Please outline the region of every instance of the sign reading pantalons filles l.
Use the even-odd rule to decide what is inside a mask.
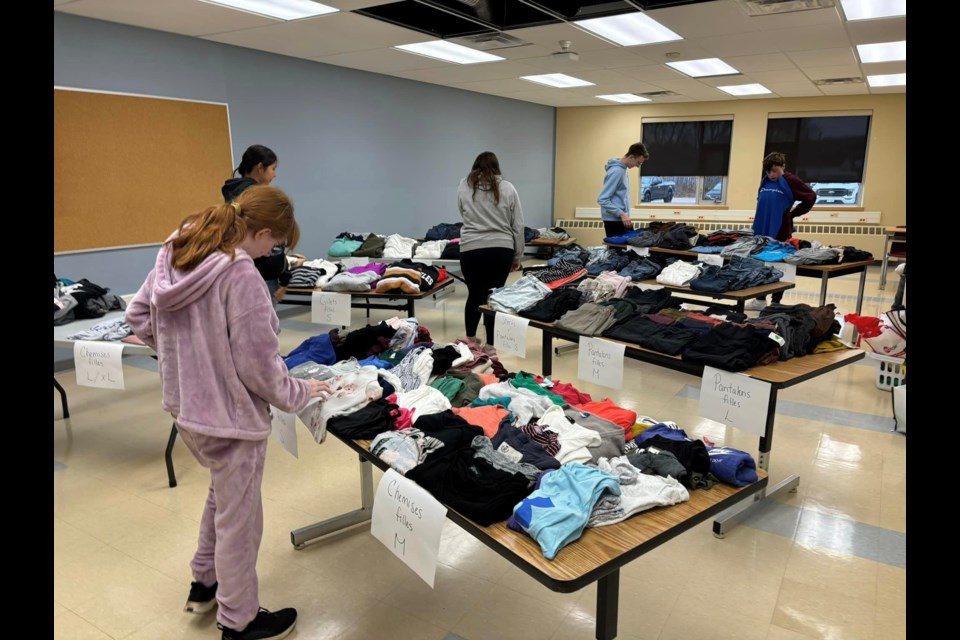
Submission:
[[[760,435],[765,435],[766,422],[771,388],[770,383],[757,380],[748,376],[706,366],[703,373],[700,394],[699,414],[704,417]]]

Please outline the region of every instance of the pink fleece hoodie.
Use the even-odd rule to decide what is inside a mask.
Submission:
[[[135,334],[157,352],[163,393],[162,408],[171,413],[181,428],[208,436],[250,440],[266,439],[271,432],[271,424],[268,403],[290,413],[302,410],[310,399],[308,382],[290,377],[279,352],[278,318],[272,306],[266,284],[246,252],[238,247],[235,259],[222,252],[213,253],[192,271],[184,272],[171,267],[171,246],[166,242],[160,250],[154,268],[126,310],[126,320]]]

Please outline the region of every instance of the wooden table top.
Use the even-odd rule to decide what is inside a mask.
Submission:
[[[657,507],[635,515],[620,523],[603,527],[585,528],[580,539],[561,549],[553,560],[546,559],[538,543],[527,535],[508,528],[505,521],[484,527],[448,508],[448,517],[514,564],[552,590],[565,593],[578,590],[698,524],[729,508],[750,495],[766,487],[768,474],[758,468],[758,482],[741,488],[719,483],[709,490],[699,489],[690,492],[690,500],[673,506]],[[369,450],[370,440],[352,440],[340,438],[343,442],[381,469],[385,470],[389,467]]]
[[[842,351],[814,354],[798,357],[768,365],[749,368],[739,373],[770,383],[779,389],[786,388],[865,358],[865,352],[858,349],[847,349]],[[681,356],[673,356],[644,348],[636,344],[600,336],[604,340],[627,346],[626,355],[634,359],[684,371],[693,375],[702,375],[703,365],[683,360]],[[579,337],[572,332],[555,327],[553,323],[547,323],[529,319],[529,326],[543,330],[565,338],[574,338]],[[489,313],[498,313],[488,305],[482,305],[479,310]]]
[[[548,238],[544,239],[538,238],[526,243],[525,246],[540,247],[540,246],[553,247],[565,247],[569,246],[575,242],[577,238],[570,237],[565,240],[558,240],[554,241]]]

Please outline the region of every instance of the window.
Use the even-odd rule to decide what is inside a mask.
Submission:
[[[787,162],[786,169],[810,184],[817,194],[816,205],[852,206],[861,204],[862,184],[871,117],[866,115],[854,116],[772,118],[768,120],[765,154],[775,151],[785,153]]]
[[[721,204],[725,201],[726,185],[726,176],[657,176],[643,175],[641,181],[640,200],[642,204],[661,202],[666,203],[692,205],[710,205]]]
[[[732,120],[718,120],[662,122],[645,122],[642,126],[642,141],[652,156],[640,167],[642,173],[640,195],[641,204],[661,202],[665,203],[694,205],[701,204],[721,204],[725,202],[726,188],[726,179],[729,163]]]

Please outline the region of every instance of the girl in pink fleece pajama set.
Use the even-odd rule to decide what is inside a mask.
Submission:
[[[270,404],[289,412],[301,411],[312,397],[325,397],[326,383],[292,378],[280,356],[277,334],[279,323],[265,282],[254,266],[252,259],[268,255],[277,244],[295,245],[300,236],[290,200],[281,190],[267,186],[253,186],[244,191],[233,203],[216,205],[186,218],[160,249],[155,265],[126,311],[126,320],[136,335],[158,353],[163,408],[173,415],[183,441],[202,465],[210,469],[211,483],[201,521],[198,547],[191,564],[194,580],[185,610],[199,614],[211,610],[216,599],[223,640],[283,638],[294,628],[297,614],[293,608],[272,612],[260,608],[256,563],[263,528],[261,487],[267,440],[271,430]]]

